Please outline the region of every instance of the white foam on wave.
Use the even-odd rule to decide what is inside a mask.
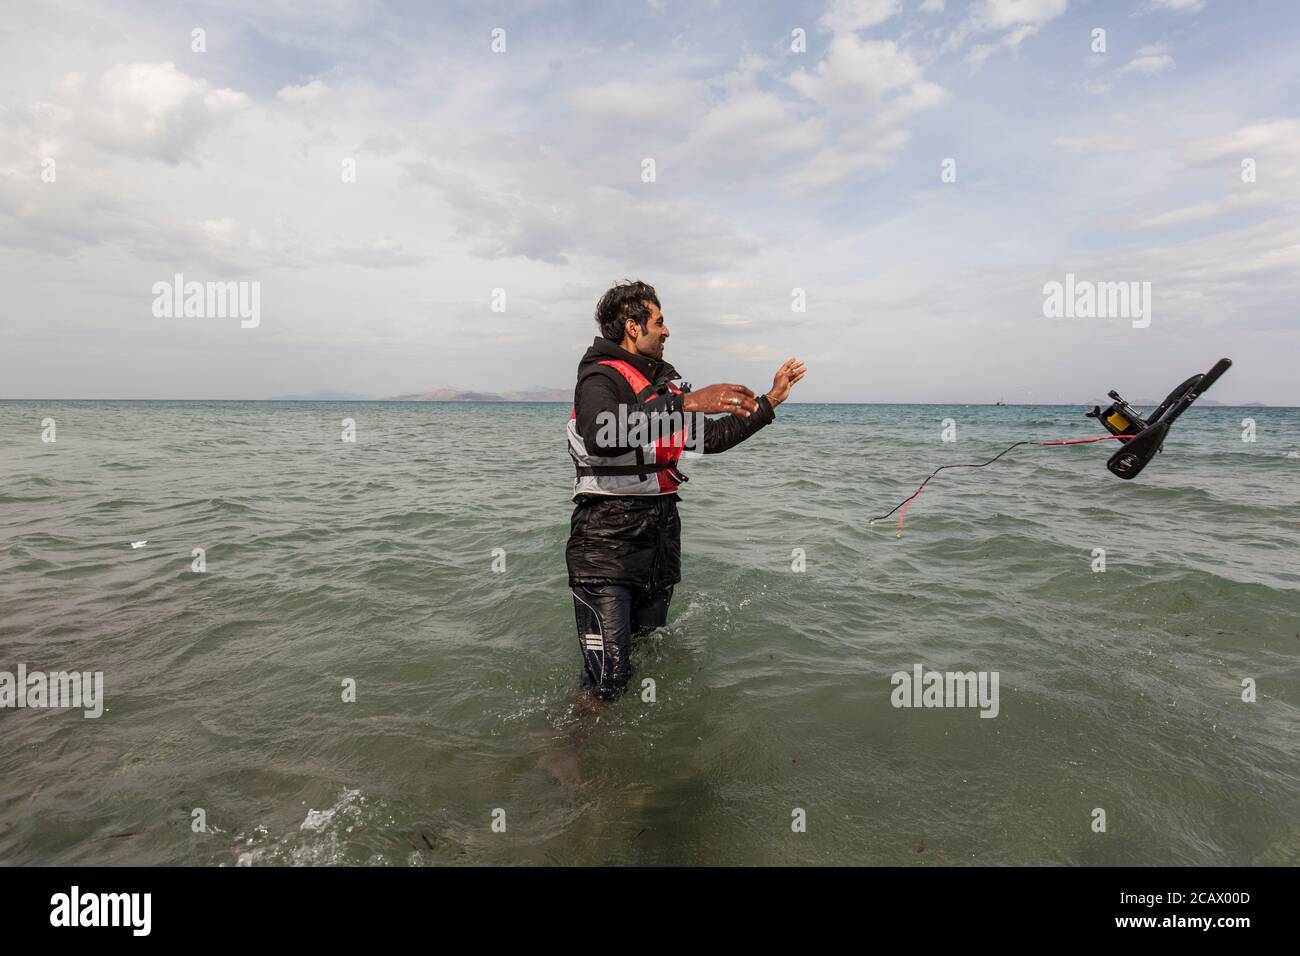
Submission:
[[[282,865],[329,865],[342,860],[344,852],[340,837],[352,832],[361,821],[366,799],[359,789],[344,789],[338,800],[331,806],[323,810],[309,809],[297,832],[266,845],[258,846],[240,853],[237,859],[237,866],[252,866],[261,864]],[[267,835],[266,827],[259,826],[246,842],[250,844]]]
[[[345,789],[339,800],[331,807],[325,810],[309,809],[306,817],[300,826],[300,831],[311,831],[318,832],[322,831],[335,819],[336,815],[352,806],[355,801],[364,803],[359,789],[351,790]]]

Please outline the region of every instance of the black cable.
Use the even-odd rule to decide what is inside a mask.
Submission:
[[[936,476],[939,472],[948,468],[955,468],[960,467],[975,468],[984,467],[996,461],[1015,448],[1022,445],[1041,443],[1027,440],[1022,440],[1013,444],[993,458],[981,463],[963,463],[940,466],[925,479],[915,493],[897,505],[887,513],[869,519],[869,524],[889,517],[905,506],[918,496],[931,479]]]

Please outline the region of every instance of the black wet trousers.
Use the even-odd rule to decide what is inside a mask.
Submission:
[[[631,678],[632,638],[665,624],[674,586],[652,592],[647,589],[622,585],[576,585],[571,588],[574,599],[577,628],[584,665],[581,681],[582,687],[597,698],[610,699],[622,692]]]

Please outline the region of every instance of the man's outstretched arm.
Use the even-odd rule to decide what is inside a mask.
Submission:
[[[756,399],[754,408],[751,412],[747,404],[726,419],[704,419],[704,435],[703,450],[705,454],[721,453],[737,445],[775,419],[775,407],[786,399],[792,386],[804,376],[806,369],[803,363],[791,358],[777,370],[772,390]],[[687,411],[693,410],[688,395]]]
[[[619,443],[624,436],[613,436],[614,441],[602,444],[602,422],[618,422],[622,412],[623,420],[633,422],[643,414],[653,421],[655,415],[676,416],[680,422],[683,413],[700,412],[731,412],[738,416],[757,415],[759,406],[751,390],[743,386],[728,384],[715,384],[696,391],[682,394],[665,391],[643,403],[626,404],[620,401],[620,390],[609,376],[592,369],[580,380],[575,393],[576,423],[589,455],[612,456],[628,451],[630,447]],[[607,433],[603,438],[607,441],[611,436]]]
[[[760,396],[757,400],[757,409],[743,418],[739,413],[716,419],[702,419],[704,431],[703,450],[704,454],[719,454],[740,443],[773,421],[775,416],[774,409],[766,396]],[[688,447],[695,447],[688,443]]]

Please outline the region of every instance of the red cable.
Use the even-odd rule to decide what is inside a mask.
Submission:
[[[1031,444],[1046,446],[1047,445],[1067,445],[1083,443],[1089,443],[1103,440],[1131,438],[1136,436],[1128,435],[1109,435],[1093,438],[1060,441],[1040,442],[1032,442]]]

